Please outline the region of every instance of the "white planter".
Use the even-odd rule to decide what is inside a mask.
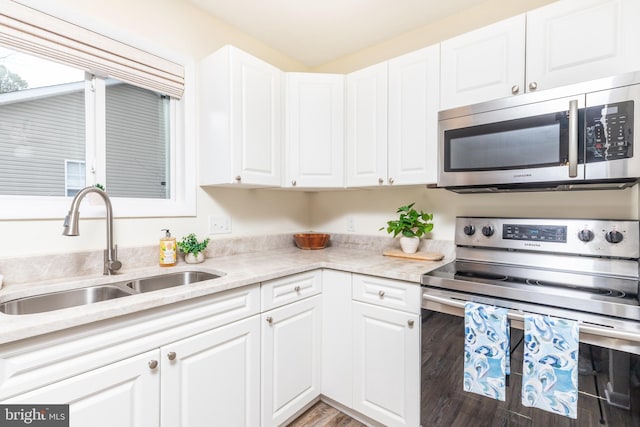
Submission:
[[[204,262],[205,258],[204,252],[200,252],[197,254],[189,253],[185,254],[185,262],[191,264],[201,263]]]
[[[416,252],[419,246],[420,242],[420,238],[416,237],[406,237],[404,236],[400,238],[400,245],[403,252],[410,254],[412,254]]]

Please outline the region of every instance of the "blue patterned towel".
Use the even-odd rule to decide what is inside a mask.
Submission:
[[[578,363],[579,333],[578,322],[574,321],[527,313],[524,320],[525,334],[525,342],[523,368],[522,405],[534,407],[575,419],[577,418],[578,382]]]
[[[505,400],[505,377],[507,373],[509,353],[509,328],[507,318],[507,309],[483,305],[467,301],[465,305],[465,337],[463,390],[503,401]]]

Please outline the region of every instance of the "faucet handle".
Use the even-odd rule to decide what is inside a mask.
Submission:
[[[113,249],[108,249],[104,250],[104,275],[110,275],[122,268],[122,264],[117,258],[117,245],[114,245]]]

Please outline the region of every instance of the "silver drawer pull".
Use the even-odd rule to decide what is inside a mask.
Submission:
[[[272,324],[273,320],[274,319],[270,316],[266,318],[266,322],[270,324]]]
[[[379,297],[382,298],[384,297],[385,293],[384,291],[380,290],[378,293]]]
[[[294,287],[294,291],[296,292],[300,292],[301,289],[299,285],[298,285]]]
[[[148,365],[151,370],[156,369],[158,365],[158,361],[156,360],[152,360],[148,362]]]
[[[177,355],[176,354],[175,352],[170,352],[167,354],[167,358],[171,361],[175,360]]]
[[[410,319],[407,323],[410,328],[412,328],[414,325],[414,320]]]

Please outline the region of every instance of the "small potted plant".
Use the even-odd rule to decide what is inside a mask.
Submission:
[[[397,220],[388,221],[386,228],[387,233],[392,234],[394,238],[401,234],[400,243],[403,252],[408,253],[414,253],[417,251],[421,237],[433,229],[433,225],[430,221],[433,219],[433,215],[422,211],[416,211],[413,207],[415,202],[408,205],[399,207],[396,212],[400,214]],[[384,230],[384,226],[379,229]]]
[[[205,256],[204,252],[210,240],[209,238],[199,242],[195,234],[191,233],[181,239],[177,244],[181,252],[185,253],[185,262],[190,263],[200,263],[205,260]]]

